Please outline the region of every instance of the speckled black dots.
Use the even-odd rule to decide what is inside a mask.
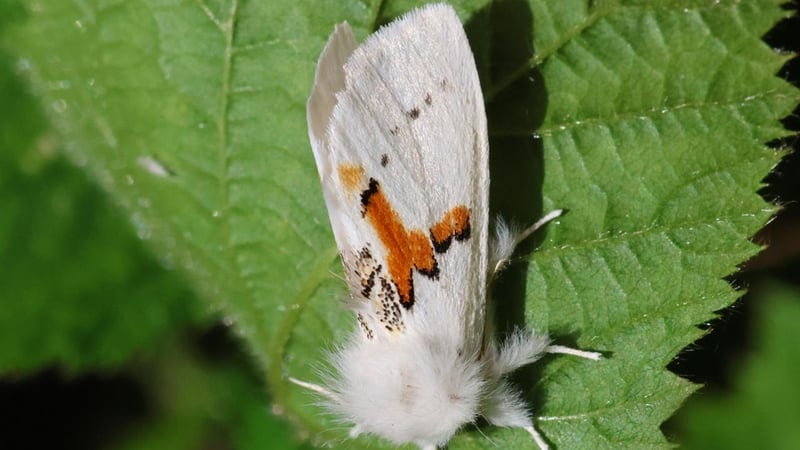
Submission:
[[[402,331],[405,327],[402,314],[400,298],[396,286],[385,271],[383,265],[379,264],[368,247],[364,247],[354,254],[355,260],[352,271],[358,284],[361,288],[362,301],[372,302],[374,313],[367,316],[362,313],[358,313],[358,320],[367,338],[371,340],[374,336],[374,330],[368,325],[376,320],[382,324],[386,330],[393,332]]]
[[[357,319],[364,332],[365,336],[370,340],[374,338],[374,334],[373,330],[369,327],[364,318],[362,314],[358,313],[357,315]]]

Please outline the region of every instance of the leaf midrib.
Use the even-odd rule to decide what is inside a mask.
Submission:
[[[242,272],[232,252],[231,226],[229,215],[230,202],[229,195],[229,177],[230,155],[228,151],[228,109],[229,105],[231,72],[233,53],[233,40],[235,29],[238,0],[231,0],[228,18],[223,22],[219,22],[210,17],[223,34],[225,41],[225,47],[223,64],[219,111],[217,126],[219,137],[218,150],[217,148],[219,179],[218,194],[219,198],[220,230],[227,260],[233,265],[238,278],[242,279]],[[196,1],[202,5],[202,0]],[[245,290],[251,294],[250,290]]]

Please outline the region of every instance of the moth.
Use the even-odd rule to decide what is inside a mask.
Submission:
[[[314,84],[307,105],[309,134],[334,235],[339,249],[350,294],[348,305],[358,319],[355,333],[330,357],[334,373],[322,386],[291,378],[293,382],[322,394],[329,409],[353,425],[350,436],[372,433],[396,444],[413,443],[426,450],[445,445],[460,428],[482,417],[492,425],[524,428],[543,450],[548,445],[535,428],[525,402],[506,379],[511,372],[540,358],[544,353],[565,353],[596,360],[601,354],[552,345],[547,336],[520,330],[500,342],[494,334],[489,297],[490,283],[509,259],[517,243],[560,213],[556,210],[519,235],[500,224],[489,244],[489,182],[487,120],[474,58],[459,18],[450,6],[435,3],[410,12],[372,35],[359,47],[347,22],[337,25],[319,59]]]

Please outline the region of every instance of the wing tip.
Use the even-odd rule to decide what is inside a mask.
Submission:
[[[345,78],[344,65],[358,46],[351,28],[346,21],[336,25],[318,59],[313,86],[306,105],[310,140],[314,149],[326,141],[325,135],[332,112],[337,102],[336,93],[342,90],[345,85]]]

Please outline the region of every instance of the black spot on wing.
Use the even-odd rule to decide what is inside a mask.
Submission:
[[[359,280],[362,289],[361,291],[369,305],[372,305],[374,309],[361,311],[357,315],[358,321],[368,339],[372,339],[374,335],[374,328],[370,325],[377,321],[389,332],[396,332],[403,331],[405,327],[402,314],[403,310],[400,305],[402,303],[395,284],[385,272],[384,266],[376,261],[368,247],[364,247],[355,253],[357,265],[355,273]]]
[[[368,247],[364,247],[356,254],[356,265],[354,273],[359,282],[361,288],[360,293],[365,298],[370,298],[372,292],[375,285],[375,278],[382,269],[381,265],[376,263]]]
[[[374,334],[373,330],[369,327],[366,321],[361,313],[357,313],[357,319],[364,333],[368,340],[372,340],[374,338]]]
[[[366,278],[362,278],[361,282],[362,284],[362,288],[361,293],[364,298],[369,298],[372,290],[375,284],[375,278],[376,272],[372,270]],[[380,270],[381,266],[378,266],[377,270]]]
[[[379,188],[379,184],[374,178],[370,178],[368,188],[361,193],[362,217],[366,216],[366,207],[369,203],[372,196],[378,192]]]

